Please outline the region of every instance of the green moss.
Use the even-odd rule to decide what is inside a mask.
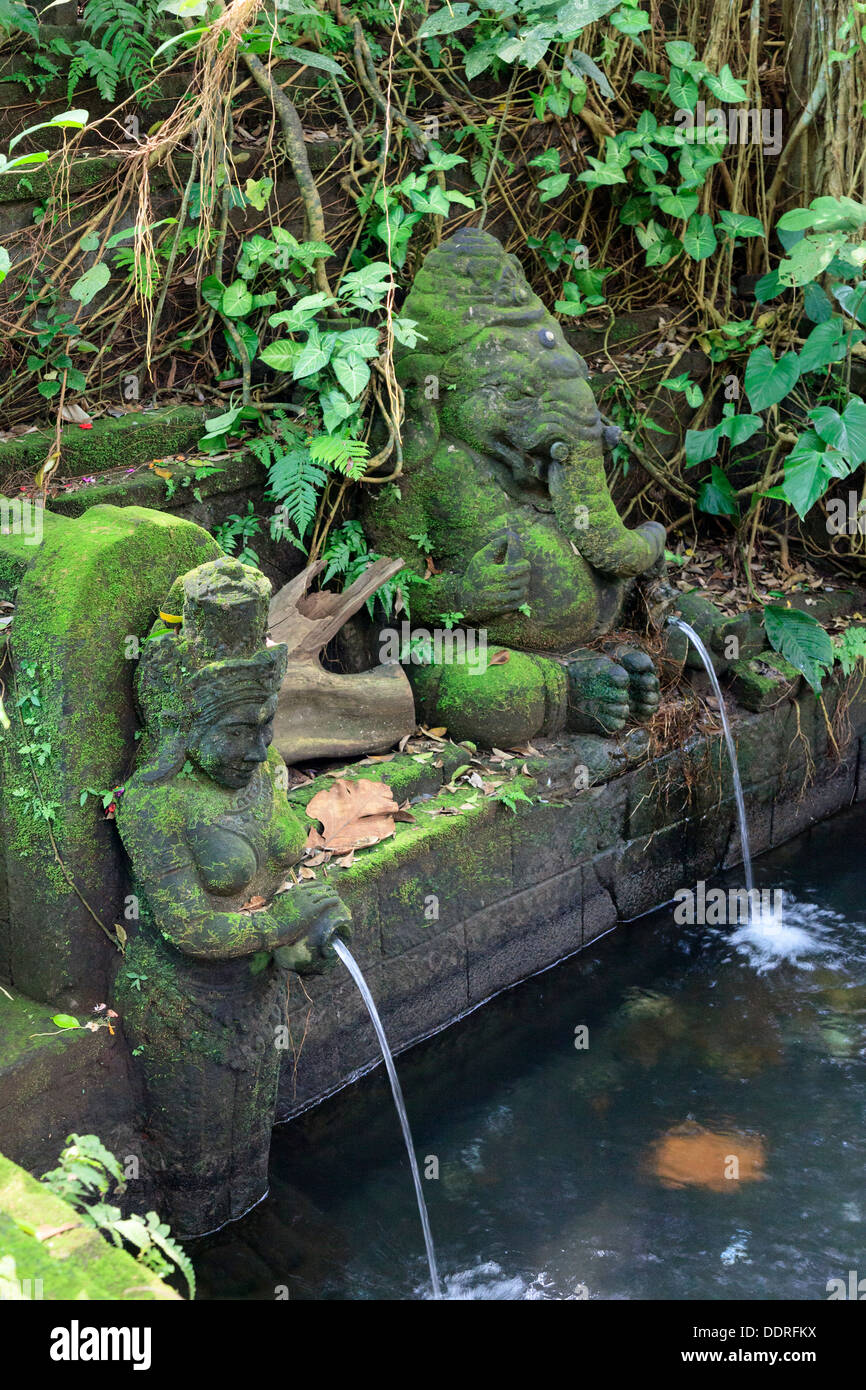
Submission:
[[[489,850],[486,844],[489,834],[477,835],[478,828],[488,825],[498,815],[507,818],[509,814],[496,800],[479,796],[475,801],[471,790],[462,788],[452,793],[444,790],[435,797],[412,807],[413,823],[397,822],[393,836],[368,849],[358,851],[354,863],[348,868],[331,867],[330,877],[337,885],[347,881],[355,884],[370,883],[394,870],[403,868],[419,852],[437,857],[445,851],[445,846],[459,843],[462,849],[466,849],[465,872],[468,879],[483,880]]]
[[[455,662],[408,668],[419,707],[424,719],[434,726],[445,726],[453,739],[483,744],[496,743],[510,748],[526,742],[545,728],[565,702],[566,672],[560,664],[547,658],[494,646],[487,650],[487,667],[482,671],[466,663]],[[492,659],[504,653],[506,660],[491,665]]]
[[[148,468],[119,481],[92,484],[67,494],[60,494],[51,501],[51,512],[76,517],[96,505],[137,506],[166,511],[179,510],[197,501],[224,494],[262,486],[262,472],[260,463],[250,454],[239,452],[219,466],[220,471],[203,478],[196,478],[197,462],[166,464],[172,476],[166,480]],[[142,449],[136,448],[131,453],[137,458]],[[133,442],[138,446],[141,441],[136,437]],[[198,424],[196,434],[202,428]]]
[[[58,1030],[51,1020],[52,1010],[22,995],[7,990],[0,994],[0,1074],[7,1069],[13,1069],[25,1057],[31,1058],[33,1054],[40,1051],[50,1055],[60,1054],[93,1042],[92,1032],[73,1029]]]
[[[99,507],[77,522],[46,513],[42,544],[28,547],[21,536],[0,536],[0,552],[8,565],[27,565],[18,587],[13,646],[18,693],[32,685],[40,687],[39,741],[52,747],[47,763],[37,770],[42,799],[57,806],[51,829],[70,873],[83,897],[99,904],[119,881],[119,852],[114,830],[93,798],[79,805],[83,788],[106,789],[121,781],[133,751],[132,675],[135,669],[126,638],[143,638],[174,577],[219,553],[213,538],[192,524],[138,508]],[[25,740],[17,720],[0,743],[2,778],[2,817],[10,837],[7,855],[9,872],[34,883],[32,903],[23,908],[27,920],[17,923],[13,977],[36,998],[58,998],[79,980],[87,998],[100,984],[94,969],[93,938],[100,931],[68,885],[42,821],[32,816],[32,796],[38,796],[30,760],[19,751]],[[13,796],[16,788],[28,789],[30,797]],[[100,955],[111,950],[101,936]]]
[[[176,406],[164,410],[132,413],[116,419],[108,417],[95,421],[92,428],[84,431],[74,424],[61,431],[61,477],[77,477],[103,473],[122,465],[131,467],[146,463],[153,459],[194,450],[201,435],[206,412],[196,407]],[[4,480],[21,471],[34,475],[54,443],[54,428],[34,432],[0,444],[0,488]]]
[[[731,662],[732,690],[737,701],[748,709],[755,711],[766,709],[796,694],[802,680],[801,674],[784,658],[777,652],[768,650],[759,656]]]
[[[4,1156],[0,1155],[0,1264],[0,1275],[13,1281],[31,1280],[29,1297],[37,1295],[33,1281],[41,1280],[41,1298],[51,1301],[103,1300],[146,1301],[179,1299],[179,1295],[125,1251],[108,1243],[95,1229],[83,1225],[77,1211]],[[53,1236],[38,1238],[35,1233],[39,1229],[57,1231]]]
[[[114,1001],[124,1021],[124,1030],[130,1042],[147,1050],[146,1067],[171,1075],[176,1061],[186,1056],[206,1059],[222,1064],[232,1059],[225,1056],[225,1037],[220,1030],[207,1027],[181,986],[177,955],[162,940],[154,924],[144,896],[140,893],[141,921],[135,934],[129,941],[123,962],[115,981]],[[153,1046],[154,1033],[160,1031],[160,1049]]]
[[[39,166],[0,175],[0,204],[41,199],[50,196],[53,191],[54,171]],[[74,161],[70,169],[69,190],[72,195],[88,190],[99,183],[116,176],[121,161],[117,157],[100,156],[93,158]]]

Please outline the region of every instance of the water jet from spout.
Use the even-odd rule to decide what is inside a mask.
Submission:
[[[682,619],[672,616],[667,621],[668,625],[678,627],[693,645],[701,658],[712,685],[717,700],[730,762],[736,803],[738,815],[745,881],[750,903],[752,899],[753,879],[748,831],[743,794],[735,746],[727,716],[726,707],[715,669],[708,651],[696,631]]]
[[[361,995],[369,1014],[375,1030],[387,1071],[410,1163],[423,1233],[434,1300],[442,1297],[428,1215],[403,1096],[392,1055],[377,1008],[360,968],[349,950],[339,938],[335,938],[331,943],[336,953],[349,971]]]

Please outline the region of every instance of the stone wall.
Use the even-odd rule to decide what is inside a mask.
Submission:
[[[354,951],[366,975],[393,1045],[397,1051],[451,1024],[489,997],[588,945],[599,935],[670,900],[675,891],[741,861],[729,766],[720,736],[698,737],[603,784],[574,792],[575,766],[582,764],[585,745],[571,737],[539,744],[539,754],[521,762],[521,783],[533,799],[513,812],[490,798],[465,811],[466,792],[445,790],[467,753],[449,743],[425,756],[398,755],[390,762],[339,769],[345,776],[388,780],[400,801],[409,800],[414,822],[398,824],[395,837],[357,855],[351,867],[327,870],[355,915]],[[32,1172],[42,1172],[55,1156],[53,1149],[72,1130],[97,1132],[108,1147],[122,1154],[138,1152],[139,1104],[135,1069],[120,1025],[115,1033],[80,1030],[52,1036],[51,1012],[7,988],[0,996],[0,1125],[5,1153]],[[841,685],[829,682],[824,703],[836,729],[848,724],[850,735],[839,758],[832,749],[821,709],[808,689],[757,715],[734,710],[733,725],[743,777],[753,851],[758,855],[866,795],[863,754],[866,737],[866,696],[846,686],[847,717],[840,708]],[[277,1118],[286,1121],[377,1063],[376,1042],[362,1003],[347,973],[338,968],[326,977],[290,980],[286,1009],[292,1044],[285,1053]],[[323,776],[289,794],[302,806],[331,778]]]
[[[674,892],[742,861],[730,770],[721,736],[699,739],[602,785],[574,794],[574,767],[580,760],[580,741],[563,738],[526,763],[535,780],[533,805],[519,804],[516,814],[487,800],[477,810],[452,813],[466,797],[441,790],[412,804],[415,825],[398,825],[395,838],[359,855],[351,868],[331,870],[331,878],[352,909],[356,926],[352,948],[367,977],[393,1047],[399,1050],[446,1026],[494,994],[576,952],[621,921],[640,916],[672,899]],[[734,722],[753,855],[762,853],[866,795],[862,766],[866,721],[866,698],[861,691],[850,703],[846,720],[838,707],[841,685],[830,684],[825,693],[826,710],[851,728],[841,759],[834,754],[820,707],[809,689],[762,714],[736,714]],[[283,1069],[278,1117],[285,1121],[378,1062],[376,1041],[353,983],[341,972],[291,985],[286,1011],[292,1037]],[[391,764],[364,771],[391,780]],[[445,783],[454,771],[446,759],[438,775]],[[429,920],[430,897],[438,899],[438,920]]]

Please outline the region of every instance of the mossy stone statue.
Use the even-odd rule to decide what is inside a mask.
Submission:
[[[565,340],[560,325],[531,290],[516,259],[491,235],[468,227],[433,249],[423,262],[402,312],[417,323],[418,346],[401,352],[396,371],[407,396],[404,465],[398,488],[375,488],[365,502],[364,522],[372,543],[423,574],[428,553],[435,569],[426,585],[413,587],[412,621],[441,629],[444,615],[459,614],[463,626],[485,631],[487,644],[497,644],[499,664],[434,663],[410,668],[421,720],[446,725],[453,737],[506,744],[568,728],[583,733],[615,733],[629,720],[645,721],[658,706],[658,682],[650,656],[633,647],[586,651],[583,646],[614,628],[635,578],[661,564],[665,528],[651,521],[629,531],[617,515],[602,465],[605,429],[588,383],[585,363]]]
[[[227,557],[199,566],[176,583],[141,657],[136,691],[144,727],[139,759],[118,806],[117,826],[132,863],[133,887],[141,905],[138,929],[130,938],[116,988],[123,1025],[143,1070],[151,1164],[174,1225],[186,1234],[199,1234],[241,1214],[264,1193],[280,1056],[278,1026],[287,986],[286,967],[301,973],[320,971],[336,958],[330,942],[348,934],[350,915],[332,889],[318,882],[293,884],[289,870],[302,859],[307,826],[286,800],[286,766],[270,744],[279,688],[286,668],[286,647],[265,644],[270,584],[259,572]]]

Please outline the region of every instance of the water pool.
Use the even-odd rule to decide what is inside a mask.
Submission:
[[[866,806],[842,813],[755,863],[756,887],[783,891],[783,920],[776,931],[675,924],[670,907],[622,927],[580,954],[493,1000],[460,1023],[400,1057],[398,1066],[413,1132],[446,1296],[461,1299],[826,1299],[828,1281],[866,1268],[866,869]],[[201,1298],[323,1300],[408,1299],[429,1296],[426,1264],[409,1168],[382,1066],[350,1088],[274,1133],[270,1196],[248,1217],[193,1247]],[[740,885],[736,872],[717,882]]]

